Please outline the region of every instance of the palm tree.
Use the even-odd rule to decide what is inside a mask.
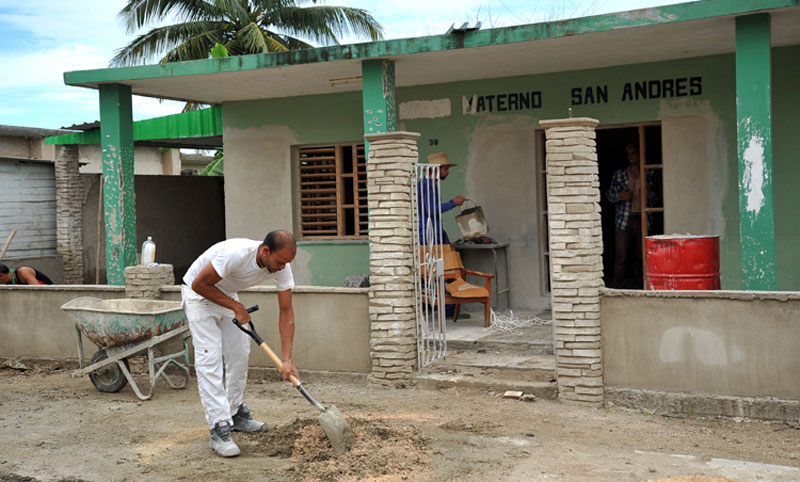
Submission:
[[[323,2],[320,0],[128,0],[127,5],[118,13],[130,33],[162,20],[171,14],[177,18],[179,23],[154,28],[136,38],[118,51],[111,61],[111,66],[126,66],[144,64],[162,55],[161,63],[209,58],[211,49],[218,43],[224,45],[230,56],[273,52],[314,47],[309,42],[338,45],[340,36],[348,34],[379,41],[383,35],[383,27],[364,9],[329,6],[300,6],[304,4]]]

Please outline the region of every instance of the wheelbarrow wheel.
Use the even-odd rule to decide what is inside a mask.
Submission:
[[[119,391],[127,384],[127,380],[117,363],[112,363],[89,373],[89,377],[96,388],[101,392],[114,393]],[[105,349],[95,353],[91,360],[91,364],[96,363],[108,358]],[[122,361],[129,370],[127,358]]]

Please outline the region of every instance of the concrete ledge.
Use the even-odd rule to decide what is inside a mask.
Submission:
[[[367,381],[368,373],[354,372],[335,372],[315,370],[304,370],[300,366],[302,381],[304,384],[317,382],[324,383],[349,384],[359,384],[366,385]],[[256,367],[250,366],[248,372],[248,380],[262,380],[274,382],[279,382],[283,380],[276,368],[260,367]],[[194,366],[192,366],[192,374],[194,377]]]
[[[556,382],[508,380],[498,380],[491,376],[479,377],[470,377],[459,374],[448,374],[429,373],[416,375],[416,385],[418,389],[427,390],[441,390],[455,388],[474,393],[486,393],[490,391],[500,394],[506,391],[521,391],[526,394],[531,394],[541,400],[556,400],[558,396],[558,388]]]
[[[800,418],[800,400],[789,400],[774,398],[737,397],[695,393],[681,393],[605,386],[605,393],[606,401],[621,407],[636,409],[646,409],[669,415],[711,415],[797,422]]]
[[[294,294],[301,293],[327,293],[350,294],[367,294],[370,288],[354,288],[338,287],[316,286],[295,286],[292,290]],[[257,286],[240,291],[239,293],[276,293],[278,289],[274,286]],[[181,285],[174,285],[170,286],[164,286],[160,289],[164,292],[171,292],[180,293],[181,289]]]
[[[748,301],[759,300],[774,300],[781,301],[800,300],[800,292],[790,291],[786,291],[782,292],[778,291],[769,292],[763,291],[745,291],[723,290],[698,291],[664,290],[622,290],[607,288],[601,288],[600,292],[601,296],[608,297],[655,298],[690,299],[724,299]]]
[[[24,364],[27,368],[19,373],[23,373],[28,370],[35,371],[64,371],[65,375],[69,376],[70,372],[79,368],[78,358],[28,357],[18,357],[0,356],[0,365],[16,361]],[[354,372],[336,372],[316,370],[304,370],[300,367],[303,382],[314,383],[314,382],[360,384],[366,385],[368,373]],[[249,366],[248,371],[248,380],[280,382],[282,379],[277,370],[272,367]],[[191,377],[196,379],[195,366],[190,364]],[[146,363],[144,363],[145,373],[134,372],[135,376],[147,376],[146,369]],[[90,385],[92,383],[89,379],[85,377]]]

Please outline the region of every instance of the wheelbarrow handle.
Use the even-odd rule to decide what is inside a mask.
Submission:
[[[251,320],[247,325],[249,325],[249,330],[240,324],[238,320],[235,317],[232,321],[239,329],[249,336],[254,339],[257,344],[259,345],[265,341],[258,334],[255,329],[254,325]],[[260,309],[258,305],[254,305],[246,309],[247,313],[252,313]]]

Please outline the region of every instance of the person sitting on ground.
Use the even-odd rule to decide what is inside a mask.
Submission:
[[[4,264],[0,264],[0,284],[25,285],[50,285],[55,284],[45,274],[34,268],[25,266],[21,266],[15,269],[10,269]]]

